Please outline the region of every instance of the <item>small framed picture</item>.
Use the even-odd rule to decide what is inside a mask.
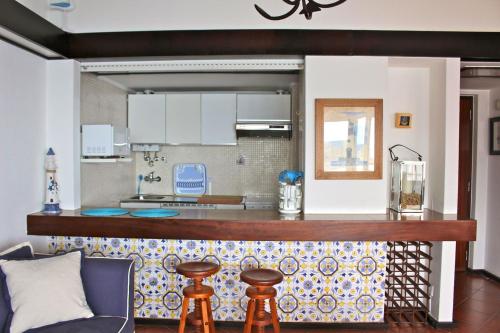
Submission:
[[[410,113],[396,113],[395,122],[395,126],[398,128],[412,128],[412,114]]]
[[[496,117],[494,118],[490,118],[490,155],[500,155],[500,117]]]

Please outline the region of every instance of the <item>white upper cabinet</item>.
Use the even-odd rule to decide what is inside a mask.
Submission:
[[[236,94],[227,93],[223,94],[213,93],[215,94],[202,94],[201,101],[201,114],[202,120],[201,143],[207,145],[220,145],[237,144],[235,127],[236,121]]]
[[[177,94],[173,93],[166,94],[166,118],[164,124],[166,124],[166,144],[201,144],[201,94],[189,93],[181,93]]]
[[[291,96],[288,94],[274,94],[252,93],[246,94],[237,94],[237,118],[239,122],[271,121],[280,121],[287,122],[291,121]]]
[[[128,125],[130,133],[130,142],[135,143],[165,143],[165,139],[166,135],[165,130],[165,95],[161,94],[145,95],[128,95]]]

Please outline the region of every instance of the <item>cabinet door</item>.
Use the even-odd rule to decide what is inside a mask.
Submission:
[[[202,144],[211,145],[217,145],[236,144],[236,133],[235,129],[236,119],[236,94],[202,94],[202,133]]]
[[[252,122],[258,120],[264,121],[268,120],[281,121],[291,121],[291,96],[288,94],[278,95],[280,94],[258,94],[252,93],[250,94],[238,94],[237,99],[237,115],[238,121]]]
[[[128,125],[130,132],[130,143],[165,143],[165,95],[128,95]]]
[[[201,95],[193,93],[186,93],[184,94],[166,94],[166,144],[201,144]]]

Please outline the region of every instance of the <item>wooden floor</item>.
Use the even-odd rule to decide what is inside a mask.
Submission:
[[[455,285],[455,301],[454,318],[456,322],[456,327],[449,329],[435,329],[429,326],[417,327],[392,326],[387,329],[365,329],[361,330],[353,329],[326,329],[282,328],[281,333],[353,333],[357,332],[374,333],[417,333],[434,332],[443,333],[447,332],[460,333],[500,333],[500,283],[488,279],[473,273],[462,272],[457,274]],[[172,333],[177,332],[177,326],[137,326],[136,333]],[[217,327],[217,333],[238,333],[242,332],[242,328],[235,328]],[[271,333],[273,331],[269,329],[265,332]]]

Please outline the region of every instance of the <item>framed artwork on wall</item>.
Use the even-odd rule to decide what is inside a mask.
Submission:
[[[412,124],[413,120],[412,118],[414,116],[410,113],[396,113],[395,120],[395,124],[396,128],[412,128]]]
[[[316,120],[315,125],[316,141],[315,164],[315,179],[382,179],[383,104],[383,99],[316,99],[315,112]]]
[[[490,155],[500,155],[500,117],[496,117],[494,118],[490,118],[490,150]]]

